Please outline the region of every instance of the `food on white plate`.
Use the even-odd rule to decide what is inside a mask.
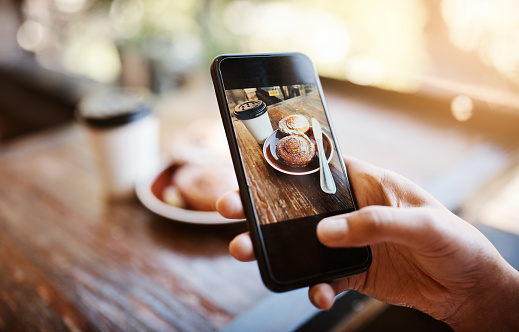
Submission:
[[[162,197],[163,201],[173,206],[181,208],[185,208],[187,206],[186,205],[177,187],[173,185],[168,185],[164,190],[162,194]]]
[[[316,155],[316,148],[314,143],[304,134],[300,133],[300,134],[289,135],[282,138],[276,145],[276,152],[278,156],[286,165],[297,168],[307,166],[313,159]]]
[[[204,165],[198,164],[186,164],[178,169],[172,176],[172,185],[176,187],[182,199],[185,204],[186,208],[201,211],[216,211],[216,202],[219,197],[228,191],[238,188],[235,174],[231,165],[227,164],[208,164]]]

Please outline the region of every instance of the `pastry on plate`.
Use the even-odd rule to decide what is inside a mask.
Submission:
[[[314,143],[304,134],[298,133],[300,134],[289,135],[282,138],[276,145],[276,152],[279,158],[287,165],[293,167],[305,167],[312,161],[316,154],[316,148]]]
[[[286,135],[301,133],[306,133],[310,127],[309,121],[305,116],[297,114],[292,114],[281,119],[278,124],[280,131]]]
[[[228,191],[238,188],[235,174],[232,166],[225,164],[218,165],[218,164],[209,165],[195,164],[186,164],[178,169],[172,176],[172,184],[176,187],[186,206],[189,209],[201,211],[216,211],[216,202],[219,197]]]

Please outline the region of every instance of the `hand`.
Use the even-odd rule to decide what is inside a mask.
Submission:
[[[336,295],[346,290],[353,289],[377,299],[393,304],[413,307],[447,323],[458,329],[484,328],[499,329],[497,324],[519,324],[513,313],[508,314],[515,322],[495,318],[504,315],[504,308],[519,308],[519,273],[506,262],[488,240],[474,227],[450,212],[429,194],[408,180],[396,174],[351,158],[345,158],[350,180],[360,209],[354,212],[325,219],[318,224],[317,235],[322,243],[331,247],[349,247],[371,245],[373,260],[371,267],[364,273],[310,287],[309,298],[315,306],[322,309],[330,309]],[[237,192],[230,192],[220,199],[217,204],[218,211],[227,218],[244,218],[240,197]],[[237,236],[229,245],[230,252],[237,260],[246,261],[255,260],[250,237],[247,232]]]

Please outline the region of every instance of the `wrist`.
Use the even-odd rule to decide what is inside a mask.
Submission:
[[[492,277],[485,279],[467,295],[464,302],[460,305],[459,310],[450,317],[444,321],[456,331],[519,331],[519,319],[517,315],[517,310],[519,307],[519,272],[510,266],[508,263],[504,262],[504,266],[497,268],[491,273]]]

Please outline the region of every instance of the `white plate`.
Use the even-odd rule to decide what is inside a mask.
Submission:
[[[319,162],[316,150],[316,157],[309,165],[299,168],[286,166],[280,159],[276,151],[276,145],[285,135],[278,130],[276,130],[264,141],[263,150],[264,157],[268,164],[275,169],[281,172],[292,175],[305,175],[314,173],[319,171]],[[330,162],[332,158],[334,149],[327,134],[323,132],[323,143],[325,147],[328,162]],[[313,131],[308,131],[307,134],[311,141],[315,144],[315,140],[313,135]]]
[[[182,222],[197,224],[212,224],[210,225],[235,223],[244,221],[244,219],[227,219],[221,216],[218,212],[189,210],[173,206],[162,201],[157,195],[163,191],[166,186],[170,184],[171,175],[174,170],[173,166],[167,167],[157,175],[153,177],[144,178],[139,180],[136,185],[136,193],[138,198],[144,206],[154,213],[169,219]]]

